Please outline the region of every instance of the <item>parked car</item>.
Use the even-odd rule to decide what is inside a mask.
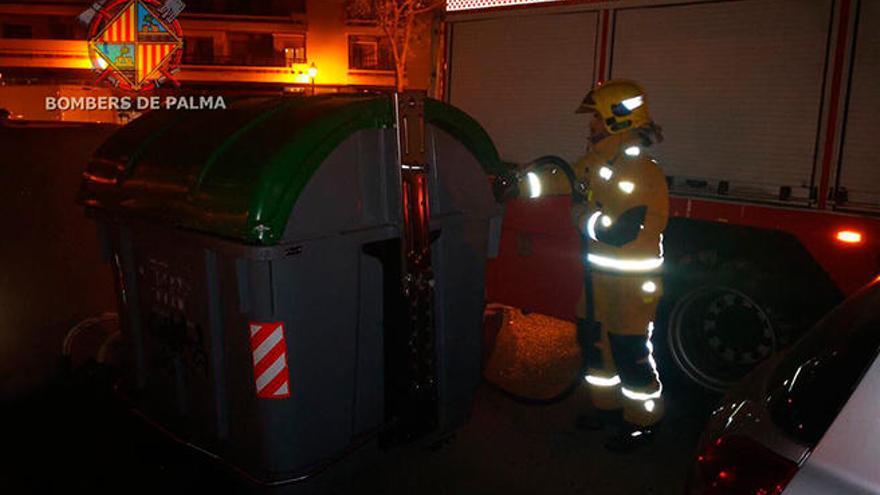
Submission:
[[[877,460],[880,449],[880,362],[880,281],[879,277],[828,314],[787,351],[767,361],[729,393],[713,413],[701,440],[687,493],[694,495],[745,495],[880,494],[880,471]]]

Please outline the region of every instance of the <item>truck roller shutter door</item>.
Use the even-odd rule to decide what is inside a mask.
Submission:
[[[584,154],[587,136],[587,118],[573,113],[592,84],[597,15],[594,11],[585,13],[513,15],[485,20],[459,21],[452,25],[450,102],[477,118],[492,137],[503,160],[524,163],[544,155],[558,155],[571,162]]]
[[[745,0],[741,1],[625,9],[617,13],[614,34],[612,77],[636,79],[644,84],[649,92],[652,112],[668,139],[657,149],[667,176],[730,181],[730,195],[777,195],[780,186],[791,186],[794,199],[807,200],[812,175],[829,25],[830,0],[801,1],[791,0]]]
[[[880,2],[872,1],[863,1],[860,7],[859,21],[855,49],[855,56],[845,130],[844,144],[840,174],[840,186],[847,189],[849,202],[846,206],[873,208],[880,208],[880,163],[877,139],[880,134],[880,94],[878,90],[880,78]]]

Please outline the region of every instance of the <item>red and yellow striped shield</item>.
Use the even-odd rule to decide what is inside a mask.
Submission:
[[[151,82],[169,77],[172,71],[163,69],[179,60],[179,51],[183,44],[179,27],[171,29],[176,24],[167,24],[155,9],[159,3],[154,0],[130,0],[124,4],[112,16],[105,16],[109,21],[105,24],[101,24],[97,35],[90,40],[91,57],[96,68],[110,74],[111,78],[124,83],[123,87],[138,90],[144,87],[154,87]]]
[[[112,43],[129,42],[137,41],[137,20],[136,3],[132,3],[119,14],[114,21],[111,22],[100,37],[100,41]]]
[[[137,46],[137,83],[139,84],[147,80],[152,79],[156,71],[174,51],[178,46],[171,43],[139,43]]]

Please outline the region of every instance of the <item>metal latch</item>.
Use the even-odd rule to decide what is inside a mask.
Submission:
[[[407,92],[402,94],[395,94],[395,100],[397,112],[398,141],[400,145],[400,162],[402,170],[426,170],[427,164],[424,106],[425,93],[420,92]]]

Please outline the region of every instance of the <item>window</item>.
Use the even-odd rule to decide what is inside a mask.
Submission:
[[[227,55],[223,56],[215,53],[215,40],[210,36],[185,36],[184,41],[184,54],[183,63],[195,65],[216,65],[239,66],[272,67],[290,67],[293,63],[306,63],[306,35],[288,34],[274,36],[269,33],[230,32],[227,36],[228,46]]]
[[[279,66],[284,62],[276,57],[273,38],[272,34],[256,33],[229,33],[228,37],[229,43],[229,58],[228,63],[232,65],[255,66]]]
[[[214,63],[214,41],[212,37],[186,36],[184,39],[184,50],[183,63],[187,64],[202,65],[209,65]]]
[[[199,13],[206,14],[215,13],[214,4],[213,0],[186,0],[186,6],[185,11],[191,13]]]
[[[306,5],[305,0],[273,0],[271,1],[249,2],[250,4],[259,5],[261,9],[254,13],[260,15],[290,16],[292,14],[300,14],[305,13]]]
[[[815,445],[834,420],[867,370],[877,357],[880,349],[880,286],[876,285],[861,292],[831,312],[790,349],[773,371],[769,384],[768,407],[775,424],[796,439],[810,445]]]
[[[294,64],[301,64],[307,62],[306,49],[306,43],[305,36],[285,36],[280,40],[281,54],[285,63],[285,66],[289,67]]]
[[[348,1],[345,6],[346,17],[349,22],[359,22],[375,24],[376,20],[376,14],[371,4],[364,2],[360,2]]]
[[[22,24],[5,24],[4,22],[2,32],[3,34],[3,38],[11,38],[28,39],[33,37],[32,32],[32,28],[30,25]]]
[[[359,70],[378,70],[389,71],[394,70],[394,65],[389,42],[384,37],[368,36],[351,36],[349,39],[349,65],[350,69]]]
[[[50,39],[75,39],[74,30],[74,22],[63,22],[59,20],[50,20],[48,26]]]
[[[305,14],[306,0],[187,0],[185,12],[205,14],[230,15],[282,16],[287,18],[292,14]]]

